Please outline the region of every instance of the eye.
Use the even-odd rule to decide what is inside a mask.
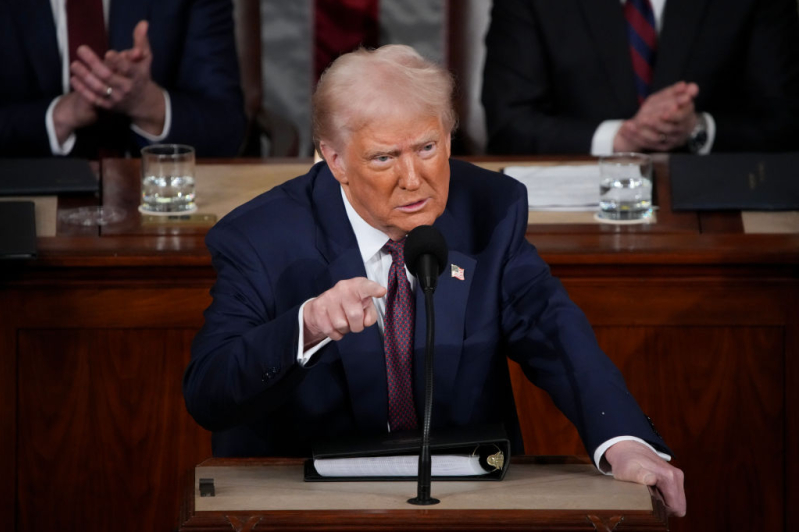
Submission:
[[[381,155],[374,158],[375,161],[383,163],[388,161],[389,160],[389,156],[385,155]]]
[[[431,142],[423,146],[422,151],[431,151],[434,149],[435,145],[436,144]]]

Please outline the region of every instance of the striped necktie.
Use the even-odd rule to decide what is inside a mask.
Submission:
[[[405,271],[404,238],[399,241],[389,240],[384,247],[392,254],[392,263],[389,270],[384,326],[384,338],[388,391],[388,419],[391,432],[416,429],[417,419],[413,397],[412,374],[412,365],[414,337],[415,306],[412,291]]]
[[[627,22],[629,43],[639,105],[649,96],[651,87],[653,68],[656,56],[657,36],[654,14],[649,0],[626,0],[624,7],[624,14]]]

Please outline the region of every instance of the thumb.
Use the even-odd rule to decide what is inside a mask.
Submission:
[[[150,53],[150,45],[148,35],[149,24],[147,20],[142,20],[135,26],[133,34],[134,48],[140,49],[144,56],[148,56]]]

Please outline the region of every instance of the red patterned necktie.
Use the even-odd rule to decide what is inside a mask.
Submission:
[[[90,48],[102,59],[108,48],[102,0],[66,0],[66,10],[69,54],[70,62],[77,60],[76,50],[79,46],[86,45]]]
[[[413,397],[412,374],[412,365],[414,338],[415,307],[412,291],[406,274],[404,260],[404,238],[398,241],[389,240],[384,248],[392,254],[392,263],[389,271],[384,329],[384,337],[388,390],[388,420],[391,431],[411,430],[417,427],[417,419]]]
[[[654,14],[649,0],[626,0],[624,7],[624,14],[627,21],[629,43],[639,104],[643,102],[649,95],[652,81],[652,73],[656,55],[657,41],[657,34],[655,24]]]

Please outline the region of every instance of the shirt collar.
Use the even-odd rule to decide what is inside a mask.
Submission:
[[[342,187],[340,187],[343,201],[348,218],[355,235],[362,258],[363,262],[366,263],[376,255],[384,246],[390,237],[381,231],[368,224],[355,210],[350,203]]]

